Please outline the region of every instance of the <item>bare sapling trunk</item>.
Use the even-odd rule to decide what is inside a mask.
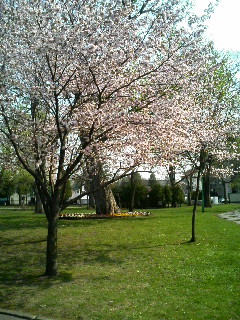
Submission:
[[[187,191],[188,189],[187,194],[187,205],[190,206],[191,206],[192,194],[192,175],[190,175],[189,180],[187,177]]]
[[[210,155],[208,155],[207,160],[207,168],[206,173],[204,179],[204,206],[206,207],[210,207],[212,206],[211,202],[210,181],[210,176],[212,161],[212,156]]]
[[[194,202],[192,218],[192,236],[190,242],[196,242],[196,216],[197,206],[199,195],[199,191],[200,179],[201,175],[200,168],[197,177],[197,183],[195,195]]]
[[[196,242],[196,216],[197,206],[199,194],[200,181],[201,175],[204,169],[205,163],[205,157],[206,153],[203,147],[200,152],[200,163],[198,168],[197,179],[196,191],[195,196],[193,209],[192,220],[192,236],[190,242]]]

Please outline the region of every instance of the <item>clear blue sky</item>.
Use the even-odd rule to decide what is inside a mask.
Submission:
[[[219,0],[219,3],[215,10],[215,12],[212,17],[208,22],[209,28],[208,32],[207,32],[209,39],[213,40],[215,44],[215,48],[218,50],[236,51],[240,51],[240,0]],[[210,0],[193,0],[195,3],[195,9],[197,14],[201,14],[206,7],[207,7]]]

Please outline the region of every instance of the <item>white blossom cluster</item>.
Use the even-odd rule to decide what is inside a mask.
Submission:
[[[226,156],[228,135],[238,135],[238,120],[229,109],[229,104],[225,101],[218,102],[213,80],[220,63],[215,62],[211,44],[204,43],[203,38],[204,25],[203,20],[189,15],[186,7],[179,1],[150,1],[143,7],[126,2],[124,6],[121,1],[64,1],[20,0],[14,5],[7,1],[1,1],[1,14],[0,31],[1,35],[0,54],[1,70],[0,81],[1,132],[11,143],[13,150],[24,167],[35,176],[47,193],[49,185],[53,190],[54,186],[64,184],[70,176],[83,170],[87,163],[91,164],[93,158],[104,163],[116,178],[141,165],[164,165],[186,150],[195,153],[203,145],[213,154],[221,160]],[[189,26],[185,23],[189,17]]]

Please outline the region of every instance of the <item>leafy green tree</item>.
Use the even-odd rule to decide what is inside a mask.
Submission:
[[[148,191],[146,186],[144,186],[142,179],[140,174],[136,172],[132,172],[131,176],[130,177],[130,194],[129,211],[133,211],[135,206],[140,207],[142,207],[142,203],[143,201],[147,196]]]
[[[169,206],[172,201],[172,191],[170,186],[169,185],[165,185],[163,188],[165,202],[165,206],[166,204],[169,208]]]
[[[184,204],[185,198],[184,193],[180,185],[177,184],[171,187],[172,195],[172,203],[176,204],[180,204],[180,206],[183,202]]]
[[[148,189],[143,183],[139,185],[138,185],[136,189],[135,200],[135,206],[138,208],[142,208],[146,207],[147,201]]]
[[[26,199],[28,194],[32,192],[33,190],[35,180],[34,179],[27,171],[23,170],[19,170],[19,172],[15,175],[14,180],[15,191],[17,192],[19,196],[20,204],[22,207],[24,204],[24,198]]]
[[[240,192],[240,177],[238,176],[239,177],[235,178],[231,184],[231,185],[233,192],[238,193]]]
[[[12,172],[8,170],[2,169],[0,172],[0,198],[8,198],[8,202],[10,198],[10,197],[14,192],[14,183],[13,174]]]
[[[156,177],[154,173],[151,173],[150,177],[148,181],[149,186],[152,188],[152,186],[156,184],[157,182],[157,181]]]
[[[165,201],[164,192],[163,187],[157,182],[152,185],[151,190],[149,193],[149,200],[150,206],[155,207],[162,206]]]
[[[128,208],[129,206],[130,201],[131,197],[131,188],[129,178],[123,178],[120,183],[113,187],[113,192],[117,201],[119,206],[121,207]]]
[[[148,189],[144,184],[143,182],[140,174],[135,172],[130,178],[128,177],[122,179],[120,183],[113,186],[112,189],[119,206],[129,208],[129,211],[133,211],[134,207],[141,208],[146,206],[147,201]]]

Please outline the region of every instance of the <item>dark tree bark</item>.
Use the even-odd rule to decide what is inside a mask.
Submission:
[[[192,181],[193,175],[191,172],[191,174],[185,177],[187,184],[187,205],[190,206],[191,206],[192,194]]]
[[[199,169],[197,177],[197,183],[195,195],[194,202],[192,218],[192,236],[190,242],[195,242],[196,240],[196,216],[197,206],[199,195],[199,189],[201,173],[201,170]]]
[[[204,178],[204,206],[206,207],[210,207],[212,206],[211,202],[210,185],[210,175],[212,163],[212,158],[211,154],[208,154],[206,157],[205,162],[206,160],[206,172]]]
[[[48,277],[56,276],[58,272],[57,263],[57,241],[58,221],[59,215],[63,208],[63,192],[61,192],[62,188],[58,185],[52,190],[53,192],[49,194],[49,190],[45,188],[40,182],[36,180],[36,185],[39,196],[40,196],[43,207],[48,223],[47,243],[46,250],[46,261],[45,276],[50,276]]]
[[[227,204],[228,203],[227,198],[226,184],[226,180],[225,182],[223,178],[221,181],[222,183],[224,195],[224,203]]]
[[[46,263],[45,276],[50,276],[48,277],[56,276],[58,272],[57,263],[57,241],[58,221],[59,215],[62,210],[63,199],[63,195],[61,191],[61,187],[57,186],[56,187],[52,194],[49,194],[45,188],[45,191],[40,183],[36,182],[36,184],[48,223],[47,243],[46,252]]]
[[[207,171],[204,177],[204,207],[210,207],[212,206],[211,202],[210,189],[210,174],[208,170]]]
[[[53,212],[50,212],[50,217],[48,217],[48,230],[47,241],[46,262],[46,266],[45,275],[48,276],[56,276],[58,272],[57,267],[57,235],[58,217],[60,210],[57,211],[53,209]]]
[[[96,214],[100,215],[113,214],[119,212],[119,209],[116,203],[114,196],[110,187],[105,187],[100,190],[94,193],[95,204],[96,210]]]
[[[23,205],[23,201],[22,196],[23,195],[19,194],[19,205],[22,209]]]
[[[94,209],[95,209],[95,202],[93,194],[90,194],[88,198],[88,207]]]
[[[102,187],[101,186],[102,184],[105,180],[106,175],[104,171],[102,163],[101,164],[99,160],[97,163],[92,158],[91,161],[91,168],[95,168],[93,170],[88,169],[88,173],[90,184],[90,190],[99,190],[94,192],[93,191],[94,203],[95,201],[96,214],[100,215],[113,214],[119,212],[119,209],[116,202],[112,191],[110,186]]]
[[[131,191],[131,195],[129,207],[129,212],[133,212],[135,203],[136,185],[136,184],[134,180],[135,180],[134,177],[135,179],[135,174],[136,173],[132,172],[130,177]]]
[[[39,214],[43,214],[44,212],[43,206],[42,203],[41,198],[36,187],[35,188],[35,210],[34,212]]]
[[[169,173],[170,185],[173,190],[175,188],[173,188],[175,185],[176,180],[175,177],[175,167],[171,165],[169,167]],[[177,205],[176,201],[172,201],[172,207],[177,207]],[[174,197],[173,198],[174,200]]]
[[[200,157],[199,161],[200,163],[197,169],[197,183],[195,196],[193,209],[192,220],[192,236],[190,240],[190,242],[196,242],[196,216],[197,206],[199,194],[200,179],[205,166],[206,158],[206,153],[203,147],[200,152]]]

